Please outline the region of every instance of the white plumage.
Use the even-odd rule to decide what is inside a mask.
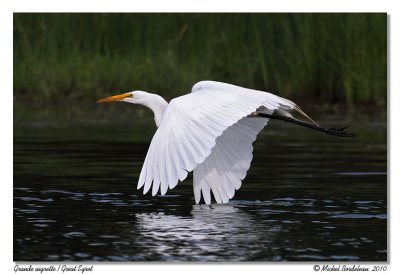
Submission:
[[[196,203],[199,203],[202,194],[204,200],[207,204],[211,203],[210,189],[212,190],[215,200],[219,203],[227,203],[234,195],[236,190],[240,189],[242,181],[245,177],[251,163],[253,155],[252,156],[253,149],[252,144],[255,140],[258,134],[268,122],[268,119],[261,119],[244,117],[238,122],[226,129],[221,136],[218,137],[210,155],[194,169],[193,178],[193,183],[195,199]]]
[[[186,178],[189,172],[193,171],[193,185],[196,204],[199,203],[202,196],[206,204],[211,204],[211,191],[217,203],[226,203],[234,196],[235,190],[239,189],[251,163],[253,149],[252,145],[258,134],[268,122],[267,118],[249,117],[255,111],[271,114],[276,110],[286,113],[293,109],[300,110],[293,102],[270,93],[240,87],[229,84],[211,81],[203,81],[194,85],[191,93],[174,99],[168,104],[161,96],[141,91],[136,91],[99,100],[103,102],[117,100],[146,105],[153,110],[158,128],[152,140],[141,171],[137,187],[139,189],[143,187],[143,193],[147,193],[151,188],[153,197],[159,192],[163,195]]]
[[[173,189],[179,181],[183,181],[187,176],[188,172],[194,171],[193,177],[194,191],[196,203],[199,203],[201,194],[207,204],[211,203],[210,189],[217,203],[226,203],[233,197],[235,190],[239,189],[252,160],[252,144],[255,140],[257,135],[266,124],[268,119],[246,117],[261,107],[270,112],[278,108],[290,109],[294,107],[293,103],[289,101],[268,93],[242,88],[228,84],[204,81],[196,84],[192,89],[192,93],[173,99],[169,104],[164,114],[159,127],[152,140],[139,178],[138,189],[144,186],[143,192],[147,193],[152,185],[152,195],[156,194],[161,187],[161,195],[165,194],[168,188]]]

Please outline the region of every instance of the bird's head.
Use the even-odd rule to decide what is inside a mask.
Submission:
[[[97,103],[112,102],[116,101],[120,101],[137,104],[141,104],[148,96],[146,95],[149,93],[142,91],[134,91],[125,93],[117,95],[116,95],[101,99],[97,100]]]
[[[111,102],[118,101],[126,102],[145,106],[149,108],[153,111],[156,125],[159,126],[161,122],[164,113],[166,109],[168,104],[161,96],[143,91],[134,91],[125,93],[108,97],[103,99],[97,100],[97,103]]]

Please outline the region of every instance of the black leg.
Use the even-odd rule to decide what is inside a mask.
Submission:
[[[312,129],[323,132],[327,134],[342,137],[354,137],[355,135],[351,133],[346,132],[345,130],[348,126],[341,128],[323,128],[318,126],[318,125],[302,121],[289,117],[271,114],[268,114],[256,112],[251,115],[253,117],[261,117],[280,120],[291,123],[306,127]]]

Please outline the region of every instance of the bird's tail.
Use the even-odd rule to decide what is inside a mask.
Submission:
[[[310,121],[316,125],[319,126],[317,123],[304,112],[296,105],[295,105],[293,109],[295,110],[299,113],[305,117]]]
[[[289,117],[293,119],[299,120],[294,117],[293,116],[291,112],[294,110],[311,122],[316,125],[319,126],[315,121],[304,112],[295,104],[291,102],[293,104],[290,109],[284,108],[280,108],[275,110],[274,112],[278,115]]]

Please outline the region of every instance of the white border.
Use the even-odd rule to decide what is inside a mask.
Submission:
[[[399,240],[398,231],[400,231],[398,213],[397,215],[398,202],[395,195],[399,192],[399,171],[394,168],[392,163],[396,163],[398,159],[399,146],[395,142],[400,139],[398,130],[399,112],[395,104],[400,102],[399,94],[400,90],[399,80],[399,60],[400,10],[396,0],[389,1],[355,0],[309,0],[305,1],[297,0],[279,0],[275,1],[257,0],[238,1],[234,0],[198,0],[194,1],[186,0],[165,0],[127,1],[115,0],[111,1],[73,0],[66,1],[44,0],[27,0],[11,1],[5,0],[0,2],[0,46],[0,95],[1,103],[0,112],[1,138],[0,142],[1,176],[1,183],[2,187],[1,196],[2,229],[0,234],[2,244],[0,269],[2,273],[12,273],[14,266],[12,259],[12,173],[13,169],[12,158],[12,107],[13,95],[12,60],[13,12],[374,12],[388,12],[390,24],[390,58],[388,74],[393,76],[389,78],[390,102],[390,137],[388,146],[390,150],[388,163],[390,167],[390,216],[390,263],[386,272],[399,273],[400,269],[398,260],[399,256],[398,247]],[[307,264],[289,264],[275,263],[273,264],[126,264],[95,264],[95,273],[108,273],[115,271],[126,273],[157,271],[159,272],[190,273],[224,272],[243,273],[247,272],[258,273],[275,273],[287,271],[294,273],[313,273],[313,263]]]
[[[91,1],[76,0],[62,1],[40,0],[21,0],[17,1],[13,1],[12,10],[22,12],[54,12],[58,11],[67,12],[387,12],[390,6],[393,6],[395,0],[391,1],[345,0],[326,0],[322,1],[312,0],[305,0],[301,1],[297,0],[261,1],[257,0],[235,1],[213,0],[191,1],[172,0],[166,1],[159,0],[131,1],[118,0],[110,1],[100,0],[95,2]]]

